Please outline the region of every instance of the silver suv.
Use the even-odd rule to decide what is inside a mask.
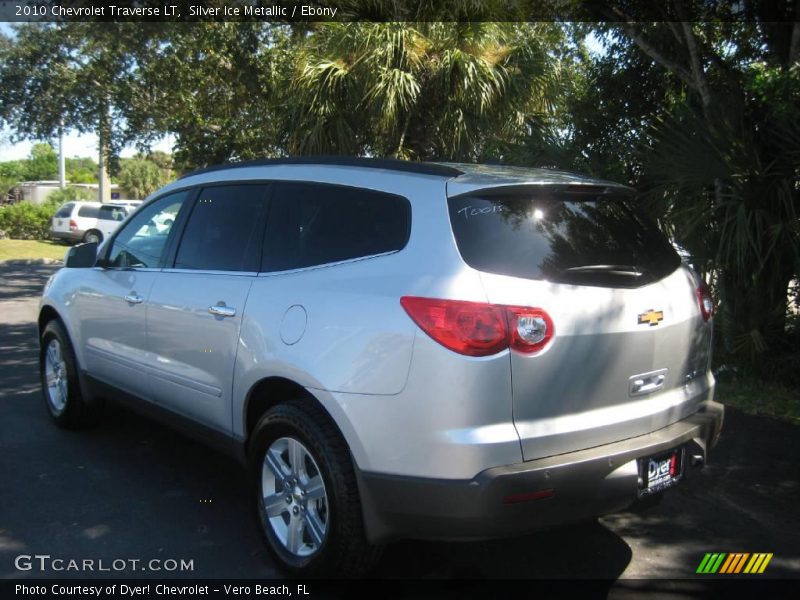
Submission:
[[[354,574],[366,569],[383,543],[399,538],[472,539],[508,536],[615,511],[654,498],[703,465],[722,428],[723,406],[712,401],[715,380],[709,370],[713,304],[704,282],[685,265],[659,230],[637,212],[631,188],[563,172],[476,165],[417,163],[370,159],[280,159],[226,165],[192,173],[158,191],[104,243],[75,246],[45,288],[39,315],[41,380],[47,407],[58,425],[72,428],[96,421],[106,397],[191,426],[204,440],[217,440],[240,456],[251,471],[258,516],[268,545],[283,567],[299,574]]]

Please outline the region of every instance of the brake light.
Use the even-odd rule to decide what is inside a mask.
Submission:
[[[702,280],[696,291],[697,298],[704,321],[708,321],[713,316],[715,307],[711,292],[707,284]]]
[[[405,296],[400,301],[404,309],[420,328],[433,339],[450,350],[469,356],[488,356],[509,348],[528,354],[533,354],[543,349],[553,337],[554,331],[552,320],[544,310],[536,308],[498,305],[483,303]]]
[[[75,220],[71,219],[69,222],[69,229],[72,231],[74,231],[78,229],[78,226]]]

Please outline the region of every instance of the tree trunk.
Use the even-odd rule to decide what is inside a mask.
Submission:
[[[98,131],[98,144],[99,158],[98,162],[99,168],[98,176],[99,188],[98,198],[100,202],[107,202],[111,200],[110,180],[108,175],[107,162],[110,146],[110,129],[108,109],[105,105],[101,109]]]

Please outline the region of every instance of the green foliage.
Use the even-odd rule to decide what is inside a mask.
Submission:
[[[0,230],[4,230],[9,238],[25,240],[44,239],[48,238],[52,219],[60,203],[56,202],[49,201],[38,206],[28,202],[21,202],[14,204],[0,207]]]
[[[783,419],[796,424],[800,424],[800,396],[796,393],[800,383],[796,380],[791,384],[785,384],[777,383],[773,380],[762,380],[740,374],[729,375],[725,374],[718,378],[716,397],[725,404],[751,414],[761,415]],[[795,356],[794,368],[800,371],[800,361]]]
[[[25,179],[25,166],[23,161],[8,161],[0,163],[0,198],[3,198],[6,193],[19,182]]]
[[[98,166],[95,160],[91,158],[81,157],[65,158],[66,179],[71,183],[97,183]]]
[[[471,161],[483,158],[497,137],[513,137],[526,130],[529,118],[552,109],[559,82],[556,64],[547,51],[547,42],[557,41],[559,29],[549,24],[454,23],[342,23],[318,24],[303,40],[303,45],[290,62],[292,78],[283,88],[291,91],[284,133],[290,154],[363,154],[417,159],[436,158]]]
[[[83,200],[98,201],[98,192],[90,189],[70,187],[68,185],[67,187],[55,190],[47,196],[47,202],[59,205],[72,201]]]
[[[29,181],[46,180],[53,180],[58,178],[58,155],[50,144],[38,143],[32,146],[29,157],[25,164],[25,179]]]
[[[12,161],[0,162],[0,178],[7,179],[12,179],[16,182],[24,180],[27,168],[25,161],[14,160]]]
[[[149,160],[138,158],[132,159],[124,159],[121,164],[120,172],[117,178],[118,183],[134,198],[138,199],[142,199],[149,195],[167,182],[164,172],[158,165]]]

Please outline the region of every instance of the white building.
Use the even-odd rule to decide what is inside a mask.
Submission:
[[[41,204],[45,202],[48,195],[54,191],[59,189],[60,185],[58,180],[44,180],[38,181],[20,182],[16,187],[21,191],[21,200],[30,202],[34,204]],[[99,184],[89,183],[91,184],[68,184],[67,187],[71,188],[92,190],[99,195]],[[119,184],[111,184],[110,187],[112,200],[120,198]]]

